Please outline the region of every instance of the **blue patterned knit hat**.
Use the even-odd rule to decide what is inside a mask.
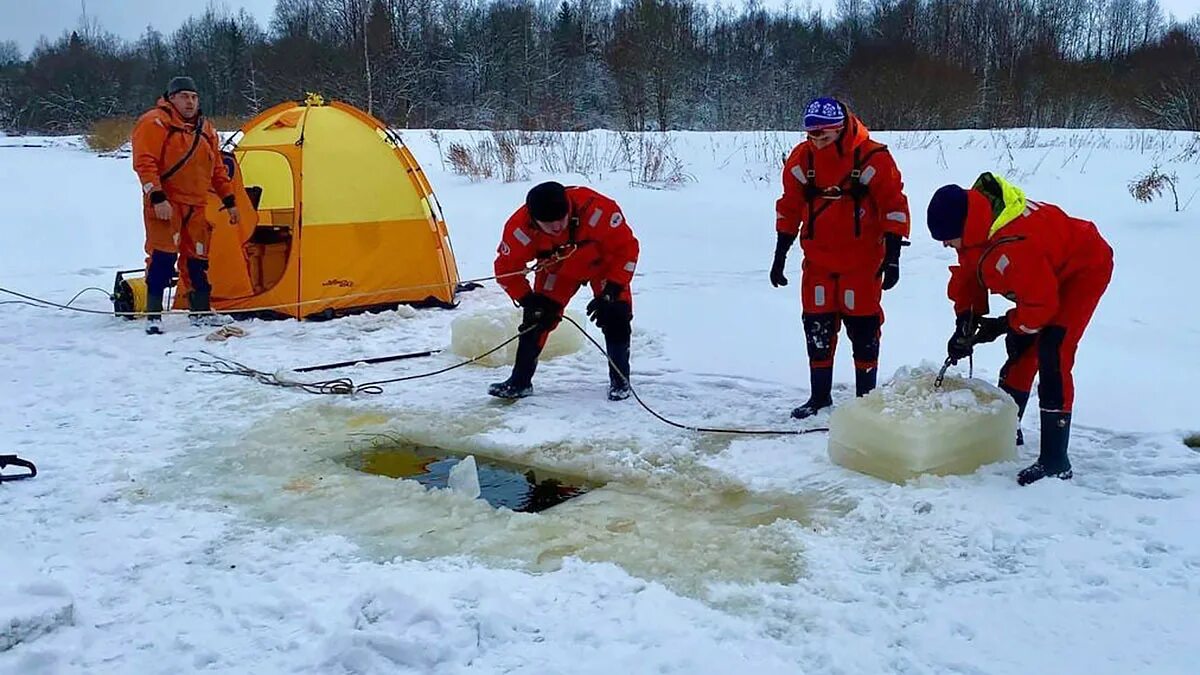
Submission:
[[[806,131],[835,128],[845,125],[845,113],[841,104],[835,99],[827,97],[813,99],[806,107],[804,117],[804,126]]]

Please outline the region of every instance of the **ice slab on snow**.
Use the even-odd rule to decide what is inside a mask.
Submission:
[[[63,626],[72,625],[74,621],[74,609],[73,600],[66,588],[56,582],[40,578],[14,575],[11,567],[5,570],[5,578],[0,579],[0,652],[6,651],[21,643],[32,641]]]
[[[456,318],[451,324],[451,350],[454,354],[468,358],[478,356],[517,334],[521,318],[520,308],[500,307],[481,310]],[[543,361],[577,352],[583,347],[584,339],[577,328],[564,320],[550,335],[539,359]],[[517,349],[517,341],[513,341],[504,348],[476,362],[484,365],[493,366],[510,365],[514,362]],[[587,320],[575,310],[567,310],[567,314],[581,326],[587,326]]]
[[[1017,425],[1017,405],[1003,390],[981,380],[947,376],[939,389],[934,386],[936,372],[928,368],[900,369],[891,381],[868,395],[838,406],[831,416],[828,450],[831,460],[844,467],[896,483],[902,483],[921,474],[970,474],[984,464],[1016,458],[1015,437]]]

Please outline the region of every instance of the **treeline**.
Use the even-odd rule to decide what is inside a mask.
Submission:
[[[704,130],[799,127],[805,100],[828,92],[845,98],[873,127],[890,129],[1037,126],[1129,126],[1200,130],[1200,16],[1183,23],[1166,18],[1157,0],[840,0],[833,17],[812,11],[766,10],[752,0],[736,10],[691,0],[278,0],[270,26],[262,27],[246,12],[230,15],[210,9],[167,34],[151,29],[135,42],[121,40],[89,20],[52,42],[42,40],[26,59],[13,43],[0,44],[0,128],[11,131],[81,132],[97,119],[138,114],[152,103],[173,74],[189,74],[197,80],[207,114],[245,117],[281,100],[302,98],[309,91],[354,103],[398,127],[559,129]]]

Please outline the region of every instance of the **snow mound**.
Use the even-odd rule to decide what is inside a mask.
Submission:
[[[366,592],[352,601],[347,616],[351,626],[333,632],[326,645],[325,667],[351,673],[400,672],[439,673],[465,666],[478,651],[476,630],[461,621],[451,607],[441,608],[433,606],[407,593],[391,588],[383,588],[376,592]]]
[[[521,318],[521,309],[509,307],[501,307],[481,310],[456,318],[451,324],[451,350],[454,354],[467,358],[472,358],[484,353],[517,334]],[[544,361],[577,352],[584,346],[584,338],[576,328],[564,320],[550,335],[539,359]],[[502,349],[476,362],[488,366],[512,365],[518,348],[515,340]],[[581,326],[587,326],[587,320],[575,310],[567,310],[567,314]]]
[[[901,368],[892,380],[870,394],[839,406],[831,416],[828,451],[831,460],[844,467],[896,483],[902,483],[921,474],[969,474],[987,463],[1015,459],[1015,436],[1017,425],[1017,406],[1004,391],[981,380],[947,376],[941,387],[935,387],[936,371],[929,367]]]

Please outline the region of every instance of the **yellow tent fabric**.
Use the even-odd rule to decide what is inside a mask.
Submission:
[[[431,186],[410,150],[380,121],[350,105],[310,96],[306,102],[280,104],[262,113],[244,125],[232,151],[246,191],[258,194],[253,226],[231,229],[218,239],[217,230],[227,221],[222,211],[215,220],[210,262],[214,310],[321,319],[355,311],[404,303],[453,305],[459,276],[446,224]]]

